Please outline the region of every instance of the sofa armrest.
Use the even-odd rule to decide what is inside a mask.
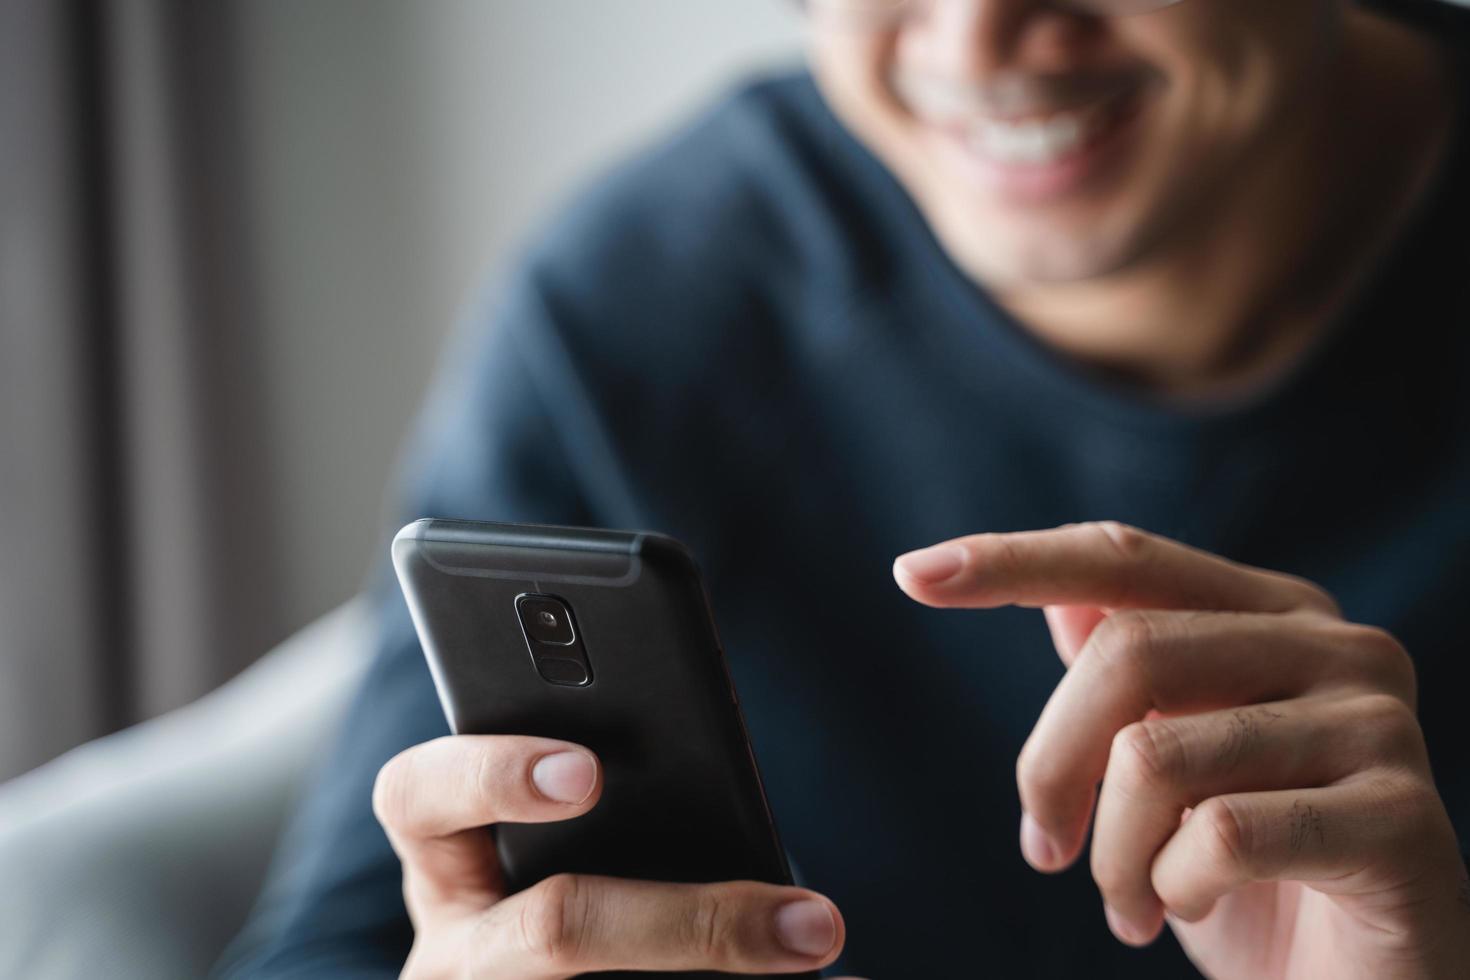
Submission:
[[[367,600],[357,599],[304,629],[222,688],[178,711],[88,744],[0,787],[0,975],[44,979],[146,978],[202,977],[247,918],[285,818],[300,785],[324,749],[367,662],[374,628]]]

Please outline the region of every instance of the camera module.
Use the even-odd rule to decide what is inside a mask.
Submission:
[[[522,624],[528,638],[537,643],[555,646],[571,646],[576,640],[570,611],[564,602],[554,597],[541,595],[522,595],[517,599],[516,606]]]

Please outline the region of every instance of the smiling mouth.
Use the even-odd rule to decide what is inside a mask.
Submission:
[[[1144,92],[1151,87],[1152,75],[1146,71],[1076,72],[1063,75],[1003,74],[981,82],[959,82],[920,72],[896,70],[890,77],[891,91],[913,116],[949,138],[976,161],[1004,171],[1040,170],[1086,154],[1087,149],[1102,142],[1142,105]]]
[[[1055,164],[1079,153],[1105,135],[1126,116],[1138,100],[1137,90],[1133,89],[1087,106],[1018,118],[981,118],[959,126],[947,127],[957,135],[970,151],[997,165],[1008,167],[1034,167]]]

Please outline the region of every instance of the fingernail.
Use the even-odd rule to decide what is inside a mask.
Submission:
[[[1146,942],[1149,937],[1131,923],[1126,920],[1109,905],[1104,904],[1105,917],[1110,928],[1117,937],[1126,943],[1140,945]]]
[[[1029,813],[1023,813],[1020,832],[1020,846],[1027,861],[1035,867],[1046,870],[1054,868],[1059,861],[1060,856],[1058,850],[1046,833]]]
[[[934,584],[947,580],[959,572],[963,563],[963,555],[957,547],[950,545],[940,545],[901,555],[896,561],[896,567],[906,575],[924,584]]]
[[[775,928],[777,936],[782,945],[792,952],[807,956],[820,956],[830,952],[836,940],[836,923],[828,906],[824,902],[808,899],[787,904],[778,909],[775,918]]]
[[[590,796],[596,782],[596,763],[588,753],[576,751],[564,751],[542,757],[533,766],[531,777],[536,789],[545,797],[554,801],[571,804],[580,804]]]

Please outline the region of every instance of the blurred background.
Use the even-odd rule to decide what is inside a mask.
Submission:
[[[0,978],[201,977],[247,919],[290,808],[320,758],[373,644],[370,613],[352,598],[385,557],[388,503],[395,462],[454,321],[548,213],[596,173],[680,124],[744,77],[797,64],[802,40],[798,3],[782,0],[0,0]]]
[[[657,137],[741,76],[798,59],[800,21],[784,0],[218,0],[205,4],[179,0],[0,0],[0,781],[87,740],[184,704],[232,677],[284,637],[355,594],[382,547],[384,501],[396,455],[431,375],[442,339],[473,292],[556,202],[623,153]]]

